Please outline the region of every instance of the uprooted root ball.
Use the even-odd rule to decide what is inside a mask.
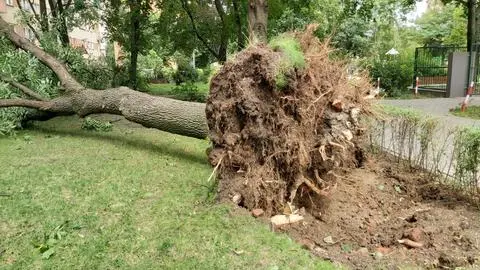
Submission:
[[[362,130],[359,120],[360,115],[368,111],[368,106],[363,97],[370,87],[366,76],[348,80],[344,63],[329,59],[330,49],[327,44],[322,44],[313,35],[314,27],[309,27],[305,33],[292,35],[304,56],[305,67],[292,66],[285,68],[287,53],[279,46],[269,47],[265,45],[252,46],[237,55],[235,59],[227,63],[212,80],[206,111],[213,147],[209,153],[210,162],[218,168],[220,200],[230,200],[235,199],[237,203],[249,209],[260,208],[264,209],[267,215],[282,213],[288,209],[304,207],[312,212],[318,211],[330,193],[334,192],[338,169],[359,165],[362,160],[362,152],[359,144]],[[277,78],[285,79],[287,83],[278,84]]]

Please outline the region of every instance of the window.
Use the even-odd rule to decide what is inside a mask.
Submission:
[[[13,0],[6,0],[6,4],[10,6],[13,6]]]

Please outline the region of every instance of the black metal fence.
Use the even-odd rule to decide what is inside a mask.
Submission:
[[[448,75],[448,64],[449,54],[455,52],[467,52],[467,47],[445,46],[431,46],[429,47],[422,47],[416,48],[415,55],[413,86],[416,86],[416,79],[418,76],[419,82],[419,89],[432,91],[445,92],[447,87]]]

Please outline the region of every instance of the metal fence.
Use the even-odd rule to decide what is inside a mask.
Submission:
[[[425,90],[441,92],[445,92],[447,87],[448,75],[448,64],[449,54],[455,52],[467,52],[467,47],[445,46],[430,46],[428,47],[422,47],[416,48],[415,54],[414,71],[413,85],[416,86],[416,79],[418,76],[419,82],[419,90]]]

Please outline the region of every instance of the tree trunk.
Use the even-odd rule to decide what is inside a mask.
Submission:
[[[84,89],[71,94],[47,101],[28,100],[18,99],[4,100],[0,99],[0,107],[25,107],[61,115],[76,114],[82,117],[97,113],[106,113],[120,115],[133,122],[139,123],[144,126],[186,136],[203,139],[207,137],[207,126],[205,116],[205,104],[192,102],[188,102],[155,96],[132,90],[126,87],[122,87],[103,90]]]
[[[227,22],[226,14],[223,6],[223,2],[219,0],[215,0],[215,6],[218,14],[219,14],[222,26],[221,34],[220,39],[220,45],[218,51],[218,59],[220,63],[222,63],[226,62],[227,58],[227,53],[229,37],[229,30]]]
[[[476,22],[475,24],[476,17],[476,13],[475,15],[476,9],[476,0],[468,0],[468,4],[467,2],[468,8],[468,13],[467,34],[467,47],[470,52],[471,49],[475,39],[475,30]]]
[[[129,85],[131,88],[136,90],[138,86],[137,79],[137,67],[139,50],[140,28],[140,3],[136,0],[129,0],[130,14],[130,55],[129,78]]]
[[[237,35],[237,45],[238,51],[240,51],[245,48],[245,40],[244,35],[242,29],[241,11],[240,8],[241,3],[240,0],[233,0],[232,2],[236,29]]]
[[[64,12],[64,9],[62,0],[57,0],[58,15],[59,25],[59,29],[58,29],[61,42],[64,47],[65,47],[69,46],[70,42],[69,41],[68,31],[66,19]]]
[[[72,77],[64,65],[55,58],[14,32],[12,27],[0,17],[0,34],[7,38],[18,47],[31,53],[50,69],[55,72],[66,92],[63,96],[50,100],[6,99],[0,99],[0,107],[22,107],[35,109],[40,112],[34,117],[43,118],[50,118],[54,115],[63,115],[76,114],[82,117],[97,113],[106,113],[122,115],[127,119],[145,126],[181,135],[198,138],[206,138],[208,131],[205,115],[205,104],[200,103],[180,101],[146,94],[124,87],[101,90],[86,89]]]
[[[49,31],[49,25],[47,11],[46,0],[40,0],[40,11],[41,29],[43,33],[45,33]]]
[[[480,45],[480,2],[479,0],[475,9],[476,18],[475,21],[475,27],[476,31],[475,36],[475,43]]]
[[[267,42],[267,33],[268,11],[268,5],[267,0],[249,0],[248,18],[249,26],[249,35],[250,41],[254,43],[261,42]]]

